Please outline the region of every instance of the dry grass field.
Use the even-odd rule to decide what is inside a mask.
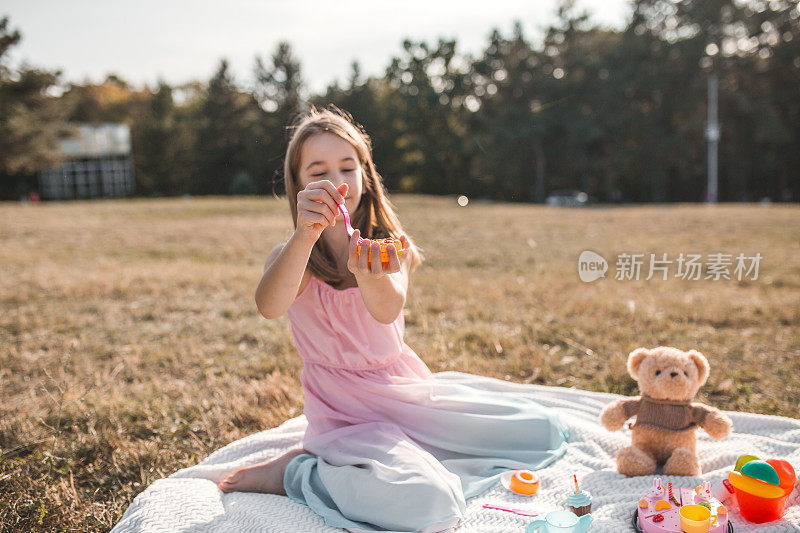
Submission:
[[[80,531],[109,530],[135,496],[156,479],[197,462],[223,445],[303,413],[300,365],[286,317],[270,321],[259,316],[252,297],[268,251],[291,234],[287,201],[268,198],[193,198],[0,206],[0,530]],[[720,408],[798,417],[800,393],[800,207],[780,205],[682,205],[576,209],[474,202],[462,208],[451,198],[393,196],[402,220],[428,260],[413,275],[406,310],[407,342],[434,371],[457,370],[522,382],[636,394],[636,385],[624,370],[627,353],[639,346],[671,345],[702,350],[712,363],[712,375],[699,398]],[[614,280],[615,257],[622,252],[651,254],[725,253],[763,256],[757,280]],[[608,278],[585,284],[577,278],[577,256],[588,248],[610,260]]]

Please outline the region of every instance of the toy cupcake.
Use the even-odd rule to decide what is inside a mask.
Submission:
[[[590,491],[583,491],[578,488],[577,477],[573,475],[575,486],[575,490],[571,492],[567,499],[567,503],[569,507],[569,510],[579,517],[591,513],[592,497]]]

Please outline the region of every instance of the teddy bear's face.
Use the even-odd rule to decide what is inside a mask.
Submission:
[[[655,399],[678,400],[691,400],[708,378],[709,366],[705,356],[693,350],[686,352],[671,347],[659,347],[651,350],[639,349],[631,353],[628,363],[629,373],[638,381],[641,392]]]

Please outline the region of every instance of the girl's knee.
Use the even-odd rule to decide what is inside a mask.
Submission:
[[[461,487],[460,479],[452,473],[418,464],[410,464],[400,477],[396,469],[393,474],[381,472],[379,468],[374,471],[362,468],[355,476],[349,478],[351,489],[358,497],[339,502],[342,513],[350,519],[379,525],[389,530],[416,531],[442,531],[458,523],[466,511],[466,504]]]

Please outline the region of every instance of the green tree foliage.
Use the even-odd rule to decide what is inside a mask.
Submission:
[[[456,65],[456,42],[440,39],[435,47],[429,47],[425,42],[403,41],[403,55],[393,59],[386,73],[386,80],[397,97],[390,100],[391,119],[397,134],[396,141],[405,171],[399,185],[403,190],[434,194],[452,193],[462,188],[469,179],[469,158],[465,147],[466,133],[463,103],[466,74]]]
[[[55,98],[47,92],[57,84],[61,72],[52,72],[23,66],[16,70],[7,65],[7,52],[22,40],[18,30],[10,31],[8,16],[0,19],[0,199],[17,198],[36,188],[33,177],[38,168],[58,163],[57,140],[64,131],[64,113]]]
[[[290,135],[289,128],[300,114],[306,110],[306,95],[299,61],[294,56],[291,46],[288,42],[280,41],[269,62],[260,57],[256,57],[253,69],[253,74],[255,81],[253,92],[255,98],[263,111],[257,157],[260,163],[256,190],[260,193],[264,193],[282,190],[283,155]]]
[[[169,196],[190,193],[192,176],[197,172],[194,150],[197,142],[195,132],[193,111],[190,105],[180,108],[176,106],[174,99],[175,89],[162,81],[149,100],[149,104],[138,127],[134,128],[132,143],[138,193],[151,196]]]
[[[217,71],[209,82],[204,98],[199,107],[197,119],[197,137],[195,146],[196,168],[196,177],[189,192],[197,194],[229,194],[235,178],[240,173],[250,173],[254,170],[252,158],[256,152],[258,123],[261,118],[261,110],[252,95],[242,92],[237,88],[229,71],[227,61],[222,60]]]
[[[320,108],[331,105],[347,111],[365,129],[371,140],[374,160],[381,163],[378,169],[388,187],[395,190],[399,189],[401,178],[404,174],[403,155],[395,141],[401,132],[399,121],[392,120],[397,104],[398,95],[384,78],[376,78],[362,79],[359,62],[352,62],[346,86],[340,88],[338,81],[328,86],[324,94],[312,96],[311,103]]]
[[[491,33],[489,45],[481,57],[472,62],[468,80],[469,94],[465,96],[466,107],[473,112],[468,121],[472,141],[473,170],[480,181],[480,187],[474,187],[472,193],[499,199],[530,200],[544,195],[539,185],[543,183],[547,155],[543,145],[555,102],[547,100],[547,77],[541,67],[545,56],[534,51],[523,35],[521,24],[516,22],[511,38],[504,38],[496,29]]]

